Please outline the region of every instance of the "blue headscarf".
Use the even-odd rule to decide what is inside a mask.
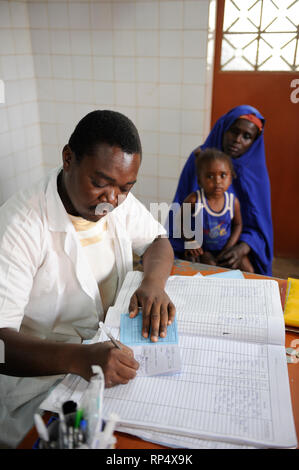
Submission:
[[[261,133],[246,152],[238,158],[232,160],[237,177],[233,180],[230,190],[235,193],[240,202],[243,222],[243,229],[240,239],[251,247],[250,258],[256,273],[272,276],[273,240],[273,236],[271,212],[270,185],[266,164],[264,146],[263,129]],[[240,116],[246,114],[254,114],[265,124],[263,116],[254,108],[248,105],[242,105],[234,108],[218,119],[204,143],[200,148],[204,149],[213,147],[222,150],[223,135]],[[173,201],[181,204],[188,195],[198,189],[198,185],[195,167],[195,150],[190,155],[182,171],[175,196]],[[169,227],[169,238],[177,257],[182,256],[184,249],[184,243],[182,239],[172,238],[172,221],[170,216],[168,221]]]

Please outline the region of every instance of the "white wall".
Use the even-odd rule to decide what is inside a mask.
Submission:
[[[182,166],[192,149],[201,143],[209,130],[210,120],[213,46],[208,54],[208,35],[212,46],[214,37],[214,21],[209,35],[209,7],[211,2],[215,8],[215,0],[139,1],[30,1],[25,3],[9,2],[0,2],[0,9],[22,9],[27,25],[23,27],[28,45],[27,61],[31,61],[30,77],[32,88],[36,82],[43,163],[46,170],[61,162],[61,151],[75,125],[82,116],[93,109],[113,109],[122,112],[132,119],[139,130],[143,147],[143,161],[138,182],[133,192],[145,203],[160,201],[171,202]],[[5,22],[1,14],[0,32],[9,35],[14,32],[14,24]],[[8,112],[9,102],[6,106],[0,105],[0,112]],[[22,131],[24,123],[20,122],[18,129]],[[6,189],[2,189],[3,198],[7,195]],[[10,162],[11,153],[4,156]],[[5,79],[2,66],[0,77]],[[20,60],[13,54],[12,61]],[[32,48],[31,57],[29,52],[30,44]]]
[[[5,83],[5,103],[0,104],[0,204],[17,190],[32,183],[43,174],[42,161],[42,154],[36,86],[31,44],[30,27],[26,3],[1,1],[0,6],[0,77]]]

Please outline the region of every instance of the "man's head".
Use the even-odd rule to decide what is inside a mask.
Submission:
[[[110,210],[117,207],[126,197],[136,181],[141,159],[142,149],[137,129],[131,121],[122,114],[112,111],[94,111],[85,116],[77,125],[68,143],[63,150],[63,173],[58,185],[60,197],[68,213],[79,216],[91,221],[98,221],[104,214],[101,210],[95,211],[99,204],[109,206]]]
[[[74,153],[78,162],[87,155],[91,156],[96,150],[99,145],[104,143],[110,146],[119,147],[124,152],[128,154],[133,154],[138,153],[141,158],[142,152],[141,143],[137,129],[131,120],[122,114],[111,110],[94,110],[80,120],[70,138],[68,144],[70,148]]]

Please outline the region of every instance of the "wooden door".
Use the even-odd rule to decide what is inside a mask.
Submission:
[[[221,55],[221,47],[225,0],[217,0],[217,25],[214,72],[211,126],[223,114],[235,106],[243,104],[248,104],[257,108],[266,119],[265,136],[266,157],[271,186],[272,213],[274,236],[274,255],[291,258],[299,258],[299,73],[294,71],[273,72],[269,71],[220,71]]]

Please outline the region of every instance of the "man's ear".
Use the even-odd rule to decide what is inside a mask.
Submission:
[[[62,152],[63,165],[63,169],[66,171],[68,171],[72,162],[75,158],[75,156],[69,145],[65,145]]]

